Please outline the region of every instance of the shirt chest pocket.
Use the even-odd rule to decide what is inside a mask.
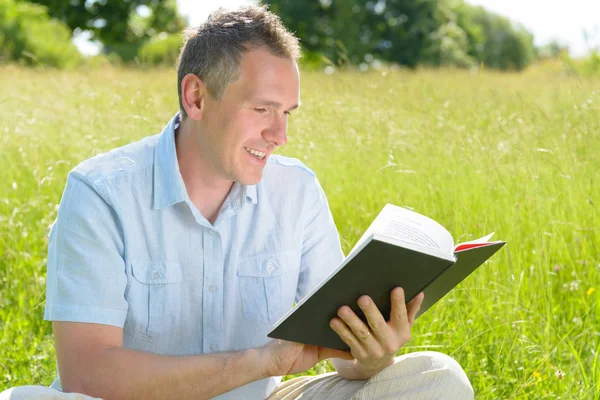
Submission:
[[[126,297],[129,307],[126,324],[131,328],[151,338],[156,337],[170,330],[180,322],[181,306],[181,282],[182,278],[181,265],[177,263],[166,261],[146,261],[132,260],[131,265],[132,278]]]
[[[286,264],[291,262],[290,258],[292,251],[266,254],[250,257],[240,258],[237,273],[244,317],[248,320],[265,323],[274,323],[283,315],[286,310],[282,293]]]

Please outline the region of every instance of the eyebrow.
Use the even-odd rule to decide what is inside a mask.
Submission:
[[[279,108],[283,107],[282,106],[282,104],[278,102],[274,101],[262,100],[258,99],[257,102],[261,104],[272,106]],[[297,104],[285,111],[291,111],[297,109],[300,105],[301,104]]]

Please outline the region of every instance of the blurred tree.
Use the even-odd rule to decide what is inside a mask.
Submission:
[[[83,58],[75,46],[70,40],[71,32],[64,24],[49,17],[44,6],[11,0],[0,0],[0,63],[7,61],[15,61],[27,65],[39,65],[63,68],[79,65]]]
[[[302,2],[295,0],[268,0],[262,2],[270,5],[270,10],[279,15],[288,28],[301,39],[305,58],[310,62],[320,63],[325,62],[339,65],[348,62],[358,63],[365,54],[370,51],[370,42],[360,40],[361,33],[366,27],[366,14],[360,10],[360,0],[311,0]]]
[[[177,13],[176,0],[71,0],[31,0],[32,2],[41,4],[47,7],[49,15],[67,24],[73,31],[77,29],[92,32],[91,40],[98,40],[104,45],[106,52],[116,51],[124,60],[130,60],[137,54],[137,50],[151,37],[161,32],[172,33],[180,32],[186,25],[186,20]]]
[[[182,37],[178,34],[169,34],[162,32],[149,40],[139,49],[138,54],[139,62],[143,65],[161,65],[174,66],[179,56],[182,43]]]
[[[430,34],[440,28],[439,12],[440,0],[378,0],[377,2],[367,1],[365,7],[370,25],[375,53],[385,60],[412,68],[422,62]]]
[[[467,4],[461,0],[263,0],[302,41],[304,51],[310,62],[318,62],[321,57],[335,64],[370,62],[377,59],[412,67],[422,64],[467,67],[482,63],[492,68],[521,70],[530,62],[534,55],[533,36],[523,28],[513,24],[506,18]]]
[[[458,23],[459,16],[455,9],[460,3],[461,0],[445,0],[438,3],[438,7],[435,11],[435,19],[439,22],[437,29],[428,35],[421,61],[429,65],[442,66],[470,67],[475,65],[475,59],[469,52],[471,44],[469,35]]]
[[[320,53],[335,64],[368,62],[377,58],[412,67],[419,63],[430,33],[436,31],[440,24],[438,11],[440,0],[309,0],[301,2],[294,0],[263,0],[275,13],[279,15],[287,26],[301,38],[305,50],[311,57],[314,52]]]
[[[564,54],[569,55],[569,49],[567,45],[564,45],[555,40],[554,40],[546,44],[535,49],[537,58],[543,59],[554,58],[558,58]]]
[[[469,39],[470,45],[469,55],[473,56],[477,62],[483,64],[487,67],[505,70],[522,70],[534,59],[535,49],[533,41],[533,35],[520,25],[514,24],[507,18],[491,12],[480,6],[472,6],[460,0],[455,3],[455,11],[457,15],[457,22],[466,33]]]

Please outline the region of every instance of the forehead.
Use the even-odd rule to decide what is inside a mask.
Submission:
[[[294,97],[289,101],[296,101],[299,90],[299,73],[297,65],[293,60],[273,55],[268,50],[260,48],[245,53],[240,64],[240,75],[237,81],[245,95],[251,95],[258,92],[263,93],[271,93],[286,97]]]

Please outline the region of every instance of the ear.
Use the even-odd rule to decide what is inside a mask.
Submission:
[[[188,117],[194,120],[200,120],[204,110],[205,98],[208,94],[207,89],[204,83],[197,75],[191,73],[186,75],[182,81],[181,87],[182,95],[182,102]]]

